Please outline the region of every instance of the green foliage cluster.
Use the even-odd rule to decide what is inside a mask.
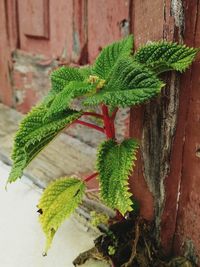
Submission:
[[[83,115],[86,108],[90,109],[99,105],[104,106],[104,110],[113,111],[120,107],[129,107],[145,103],[158,95],[165,84],[160,79],[158,75],[163,72],[171,70],[182,72],[186,70],[195,58],[198,50],[174,43],[164,42],[166,41],[148,43],[133,53],[133,36],[131,35],[126,38],[105,47],[101,52],[92,66],[82,68],[62,67],[52,72],[51,77],[52,87],[45,99],[26,116],[21,123],[15,138],[12,156],[13,166],[8,180],[9,184],[21,177],[24,169],[34,158],[43,149],[65,128],[76,122]],[[110,207],[117,210],[123,215],[128,211],[132,211],[132,195],[129,189],[128,178],[133,169],[139,143],[134,139],[126,139],[120,144],[114,136],[114,115],[103,113],[102,115],[107,139],[99,146],[97,160],[97,167],[101,199]],[[44,192],[39,204],[40,216],[40,221],[47,238],[46,250],[48,249],[55,233],[62,222],[73,213],[82,200],[86,187],[86,180],[74,178],[62,178],[51,183]],[[73,101],[78,98],[81,108],[74,110]]]

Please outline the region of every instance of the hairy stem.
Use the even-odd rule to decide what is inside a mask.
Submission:
[[[92,128],[103,133],[105,133],[104,129],[103,128],[98,126],[84,121],[78,120],[76,120],[75,123],[77,123],[81,125],[88,126],[86,127]]]
[[[96,117],[102,119],[103,119],[103,115],[93,112],[85,112],[84,111],[83,116],[91,116]]]
[[[98,172],[96,172],[91,175],[85,178],[84,181],[87,182],[91,180],[98,175]]]
[[[88,189],[87,188],[86,193],[97,192],[99,191],[99,188],[91,188],[93,189]]]
[[[103,104],[102,107],[103,118],[105,130],[105,133],[107,137],[107,139],[115,139],[115,134],[114,119],[112,119],[109,115],[108,107],[107,106]]]

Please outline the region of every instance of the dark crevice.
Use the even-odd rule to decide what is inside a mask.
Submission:
[[[20,49],[21,45],[20,39],[20,35],[19,20],[19,12],[18,1],[16,1],[15,11],[16,13],[16,34],[17,38],[16,43],[16,48],[19,49]]]

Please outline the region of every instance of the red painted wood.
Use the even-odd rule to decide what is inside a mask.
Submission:
[[[83,65],[88,63],[88,47],[87,43],[88,39],[88,30],[87,19],[88,17],[87,12],[88,14],[87,0],[73,0],[73,48],[72,61],[77,63]]]
[[[7,11],[6,10],[5,1],[0,1],[0,34],[0,75],[1,79],[0,84],[0,101],[7,105],[12,106],[12,91],[10,74],[11,68],[10,51],[8,39],[7,24],[6,15]]]
[[[199,72],[200,66],[200,62],[193,64],[192,75],[191,93],[189,103],[190,108],[188,112],[186,130],[185,142],[183,155],[182,166],[182,177],[180,189],[180,196],[178,213],[177,218],[177,226],[175,238],[175,247],[178,252],[183,249],[184,242],[191,239],[196,249],[196,251],[200,256],[200,227],[199,223],[200,217],[200,199],[199,195],[200,185],[200,174],[199,170],[200,160],[200,142],[199,138],[200,134],[200,94],[199,90],[200,80]]]
[[[20,43],[20,49],[33,54],[41,54],[47,57],[54,58],[63,59],[68,62],[70,62],[72,53],[73,35],[73,4],[72,0],[49,1],[49,26],[50,31],[48,40],[41,37],[42,32],[44,33],[46,25],[44,22],[44,18],[38,20],[37,22],[37,26],[33,26],[34,19],[31,23],[30,17],[28,12],[27,14],[27,8],[30,4],[30,1],[18,0],[19,23]],[[31,31],[31,27],[35,31],[35,35],[38,31],[39,36],[26,36],[27,32]],[[36,4],[41,5],[40,1]],[[38,14],[41,12],[37,9]],[[43,4],[48,3],[42,1]],[[27,30],[26,26],[27,28],[27,23],[29,25]],[[35,16],[36,21],[38,16]],[[35,4],[35,1],[31,2]]]
[[[141,216],[142,216],[148,220],[153,220],[154,216],[153,205],[153,197],[150,191],[144,178],[143,171],[143,163],[140,151],[139,151],[137,155],[137,159],[133,174],[130,178],[130,182],[131,190],[133,193],[134,197],[138,200],[140,204],[140,208]],[[143,107],[137,107],[131,110],[130,127],[130,136],[131,136],[139,140],[141,140],[142,136],[142,126],[143,110],[144,112]]]
[[[18,20],[18,9],[17,0],[9,0],[5,1],[6,5],[7,19],[8,17],[7,24],[8,34],[10,46],[11,51],[13,51],[17,48],[19,47],[19,43]]]
[[[141,0],[137,0],[133,1],[132,18],[133,19],[132,26],[132,30],[134,34],[135,38],[135,45],[137,49],[141,44],[147,43],[145,42],[150,41],[159,40],[163,38],[163,34],[164,12],[164,6],[163,1],[158,0],[152,1],[147,0],[139,1]]]
[[[23,0],[23,5],[26,16],[28,18],[26,24],[24,24],[24,34],[28,36],[45,38],[49,38],[49,0]]]
[[[161,227],[161,236],[162,244],[165,250],[169,252],[172,247],[174,241],[173,236],[175,232],[177,220],[177,215],[178,201],[181,181],[183,173],[182,166],[183,168],[183,160],[184,146],[186,135],[187,118],[188,114],[188,110],[190,103],[189,97],[191,88],[191,81],[192,73],[193,69],[191,69],[181,76],[180,95],[177,128],[172,151],[170,172],[168,176],[165,180],[166,196],[165,207],[163,213]],[[197,17],[197,1],[186,1],[188,2],[185,6],[186,13],[185,14],[185,19],[186,23],[185,27],[184,42],[190,46],[194,46],[194,34],[196,25]]]
[[[200,255],[200,226],[199,222],[200,218],[200,173],[199,169],[200,163],[200,91],[200,56],[197,61],[194,63],[191,72],[190,81],[190,85],[187,92],[188,103],[187,108],[188,106],[185,126],[185,139],[182,162],[182,178],[180,188],[180,194],[177,219],[177,224],[174,247],[177,253],[184,252],[184,243],[188,240],[192,240],[197,254]],[[194,47],[200,47],[200,5],[199,1],[186,1],[185,4],[187,23],[186,28],[187,37],[191,39],[186,41],[194,42]],[[191,29],[191,23],[196,26]],[[194,17],[190,17],[193,13]],[[193,35],[190,31],[193,30]]]
[[[163,2],[158,0],[156,1],[151,1],[145,0],[141,2],[140,0],[135,0],[131,11],[132,23],[132,27],[131,31],[133,32],[135,40],[135,48],[137,49],[140,45],[145,43],[150,40],[158,40],[163,38],[164,8]],[[131,184],[131,188],[135,197],[139,200],[141,207],[141,215],[148,220],[152,220],[154,216],[154,210],[153,206],[154,204],[153,197],[150,191],[144,178],[143,171],[143,164],[140,152],[139,152],[137,163],[132,177],[130,180]],[[142,139],[143,115],[143,107],[139,107],[131,109],[130,128],[130,135],[137,138],[140,140]],[[145,13],[145,18],[143,17]]]
[[[99,0],[101,1],[88,0],[88,44],[89,62],[93,62],[96,57],[101,49],[107,44],[119,39],[124,35],[128,33],[128,28],[127,26],[129,22],[129,0],[113,0]]]

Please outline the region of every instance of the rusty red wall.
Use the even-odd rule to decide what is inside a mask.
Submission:
[[[192,46],[200,47],[200,6],[198,0],[142,0],[61,0],[57,1],[43,0],[8,0],[0,2],[0,30],[1,34],[0,51],[0,73],[1,77],[0,94],[0,100],[22,112],[26,112],[40,99],[45,95],[50,86],[49,79],[49,73],[55,68],[63,64],[76,64],[80,65],[92,63],[103,46],[126,35],[132,31],[135,36],[135,48],[146,41],[165,39],[171,41],[185,42]],[[200,255],[200,241],[198,221],[200,217],[200,197],[198,193],[200,186],[199,161],[200,155],[199,100],[200,96],[199,59],[185,75],[170,74],[163,77],[168,85],[164,90],[161,97],[142,107],[132,109],[130,123],[130,134],[141,139],[141,149],[133,176],[130,181],[132,190],[136,198],[140,199],[142,215],[148,219],[156,218],[157,234],[158,239],[161,238],[162,244],[168,253],[174,247],[174,251],[184,253],[184,246],[188,244],[195,246],[196,252]],[[94,146],[99,135],[94,134],[88,140],[88,133],[86,129],[81,133],[72,128],[68,133]],[[127,110],[119,118],[119,136],[123,136],[128,130]]]
[[[184,136],[183,140],[184,142],[181,161],[181,177],[178,204],[178,208],[176,230],[174,247],[178,251],[183,251],[185,246],[191,246],[191,243],[196,248],[197,254],[200,255],[200,227],[199,223],[200,217],[200,196],[199,192],[200,188],[200,172],[199,168],[200,164],[200,56],[198,59],[193,65],[190,71],[183,77],[182,86],[183,91],[181,97],[182,106],[184,107],[183,114],[185,115],[184,120],[179,120],[179,126],[178,130],[179,132],[184,130]],[[186,19],[186,26],[185,35],[186,43],[196,47],[200,47],[200,5],[199,1],[185,1]],[[178,146],[173,149],[178,151]]]

